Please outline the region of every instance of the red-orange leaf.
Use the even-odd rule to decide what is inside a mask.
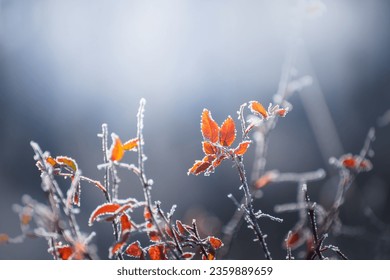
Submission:
[[[111,247],[110,246],[109,253],[109,258],[111,258],[115,255],[123,248],[126,243],[124,242],[119,242],[115,244]]]
[[[345,168],[352,169],[359,171],[370,171],[372,168],[372,162],[367,159],[363,159],[359,156],[358,155],[346,154],[341,157],[340,160],[341,163]]]
[[[284,246],[285,247],[287,246],[293,250],[297,248],[303,244],[305,240],[304,236],[301,230],[299,229],[289,233],[285,243]]]
[[[240,143],[238,147],[235,150],[234,148],[234,153],[239,156],[241,156],[245,154],[251,142],[251,141],[247,140],[249,141],[244,141]]]
[[[232,118],[229,116],[223,123],[221,127],[219,135],[220,143],[223,146],[231,146],[235,139],[236,135],[236,131],[235,124]]]
[[[351,155],[348,155],[344,156],[341,160],[343,166],[347,168],[352,169],[356,167],[356,162],[355,158]]]
[[[221,240],[215,237],[211,236],[209,237],[208,238],[209,242],[212,247],[216,250],[223,246],[223,244]]]
[[[103,215],[111,214],[115,214],[117,210],[121,207],[121,205],[114,203],[107,203],[105,204],[99,205],[92,213],[89,219],[89,225],[91,226],[94,221],[99,217]]]
[[[248,102],[250,103],[249,107],[253,114],[263,116],[261,117],[266,118],[268,117],[268,113],[261,103],[260,103],[256,101],[252,101]]]
[[[62,246],[56,247],[57,253],[59,258],[63,260],[68,260],[73,254],[73,248],[68,245],[64,245],[66,246]]]
[[[180,234],[185,235],[187,235],[189,233],[186,228],[185,228],[180,220],[177,220],[176,223],[176,227]]]
[[[213,119],[210,112],[206,109],[204,109],[202,113],[201,122],[201,131],[204,139],[207,140],[212,141],[210,142],[215,143],[218,141],[219,135],[219,127],[218,125]]]
[[[155,246],[150,246],[148,250],[149,255],[151,260],[165,260],[166,258],[165,252],[165,247],[162,245],[153,245]]]
[[[226,155],[222,155],[217,158],[218,159],[213,160],[212,164],[214,168],[218,167],[224,159],[228,158],[227,157]]]
[[[267,172],[257,180],[255,181],[254,186],[257,189],[259,189],[267,185],[271,182],[277,178],[279,173],[276,171],[272,170]]]
[[[203,142],[202,143],[203,150],[206,155],[212,155],[216,154],[218,150],[217,147],[213,146],[215,145],[207,141],[205,141]]]
[[[196,161],[194,165],[189,170],[187,174],[191,174],[198,175],[201,173],[206,171],[211,165],[211,163],[209,162],[200,161]]]
[[[184,260],[189,260],[193,258],[195,254],[191,252],[186,252],[182,254],[181,258],[186,259]]]
[[[78,167],[78,166],[75,160],[69,157],[63,156],[57,156],[56,159],[57,162],[65,165],[71,168],[74,172],[77,171]]]
[[[275,112],[281,117],[285,117],[288,111],[286,109],[280,108],[282,109],[279,109]]]
[[[127,151],[135,149],[138,145],[139,140],[138,138],[135,138],[131,139],[123,144],[123,149],[125,150],[129,150]]]
[[[155,242],[159,242],[161,240],[159,234],[158,235],[157,231],[150,231],[149,230],[148,235],[151,241]]]
[[[146,208],[145,206],[144,211],[144,217],[145,221],[148,221],[152,219],[152,216],[147,206]]]
[[[174,237],[173,233],[169,225],[167,223],[165,226],[165,233],[170,237],[173,239]]]
[[[131,230],[132,224],[129,217],[125,212],[120,218],[121,228],[121,240],[124,241],[127,239],[129,234]]]
[[[140,258],[143,253],[143,251],[140,245],[139,241],[135,241],[128,246],[125,251],[126,254],[132,257],[139,258]]]
[[[114,133],[112,133],[112,140],[113,142],[111,147],[110,148],[110,159],[113,161],[120,161],[123,157],[125,151],[122,143],[119,137]]]

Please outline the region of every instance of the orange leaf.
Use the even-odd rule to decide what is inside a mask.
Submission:
[[[152,219],[152,216],[147,206],[146,208],[145,206],[144,211],[144,217],[145,221],[148,221]]]
[[[159,242],[161,240],[159,234],[155,231],[150,231],[149,230],[148,235],[151,241],[155,242]]]
[[[182,254],[181,258],[188,260],[189,260],[193,258],[195,254],[191,252],[186,252]]]
[[[209,166],[210,168],[211,163],[209,162],[200,161],[196,161],[194,165],[189,170],[187,174],[191,174],[198,175],[201,173],[206,171]]]
[[[20,217],[20,221],[22,225],[28,225],[32,219],[31,215],[30,213],[26,214],[28,213],[23,213]]]
[[[288,111],[285,109],[279,109],[275,112],[281,117],[285,117]]]
[[[263,116],[261,117],[266,118],[268,117],[268,113],[261,103],[260,103],[256,101],[252,101],[248,102],[250,103],[249,107],[253,114]]]
[[[54,167],[55,166],[58,164],[56,160],[53,158],[49,156],[46,160],[46,162],[50,164],[50,165]]]
[[[215,143],[218,141],[219,135],[219,127],[217,123],[212,119],[211,114],[207,109],[204,109],[202,113],[201,122],[201,131],[204,139],[207,140],[212,141],[210,142]]]
[[[180,234],[185,235],[187,235],[189,233],[186,228],[185,228],[180,220],[177,220],[176,223],[176,227]]]
[[[124,154],[125,151],[122,143],[119,137],[114,133],[112,133],[112,140],[113,142],[110,148],[110,159],[113,161],[119,161],[123,158]]]
[[[226,155],[222,155],[217,158],[218,159],[213,160],[212,164],[214,168],[218,167],[221,163],[221,162],[227,158],[227,156]]]
[[[115,244],[111,247],[110,246],[109,253],[109,258],[111,258],[115,255],[123,248],[126,243],[124,242],[119,242]]]
[[[286,239],[286,243],[285,241],[284,247],[286,247],[286,246],[292,249],[293,250],[300,246],[304,243],[305,239],[303,234],[301,230],[299,229],[289,233],[288,237]]]
[[[127,239],[129,234],[131,230],[132,224],[129,217],[125,212],[120,218],[121,228],[122,233],[121,234],[121,240],[124,241]]]
[[[372,169],[372,165],[371,161],[367,160],[369,159],[364,159],[360,162],[359,169],[362,171],[370,171]]]
[[[132,150],[138,146],[139,139],[138,138],[134,138],[132,139],[131,139],[123,144],[123,149],[126,150]]]
[[[165,250],[165,246],[161,245],[153,245],[155,246],[150,246],[148,250],[149,255],[151,260],[164,260],[166,259]]]
[[[232,118],[229,116],[223,123],[220,130],[219,136],[220,140],[220,144],[224,146],[231,146],[235,139],[236,135],[236,131],[235,124]]]
[[[128,246],[125,251],[126,254],[132,257],[139,258],[140,258],[143,253],[143,251],[140,245],[139,241],[135,241]]]
[[[89,219],[89,225],[91,226],[94,221],[99,217],[103,215],[111,214],[115,214],[116,211],[120,208],[121,208],[121,205],[114,203],[108,203],[100,205],[92,212],[92,213]]]
[[[73,250],[69,245],[66,245],[62,246],[56,247],[57,253],[60,259],[64,260],[68,260],[73,254]]]
[[[356,162],[355,158],[351,155],[347,155],[343,157],[342,156],[341,161],[343,166],[347,168],[352,169],[356,167]]]
[[[165,233],[170,237],[173,239],[174,237],[173,233],[171,229],[167,223],[165,226]]]
[[[71,158],[64,156],[57,156],[56,159],[56,161],[67,166],[71,168],[74,172],[77,171],[78,167],[78,166],[75,160]]]
[[[223,244],[221,240],[215,237],[211,236],[207,238],[209,239],[208,240],[210,244],[213,248],[214,249],[216,250],[223,246]]]
[[[251,142],[251,141],[247,140],[249,141],[244,141],[240,143],[238,147],[235,150],[234,148],[234,153],[239,156],[241,156],[245,154]]]
[[[209,252],[207,255],[207,257],[203,255],[202,258],[204,260],[214,260],[215,258],[215,254],[213,252]]]
[[[211,143],[207,141],[203,141],[202,144],[203,150],[206,155],[212,155],[216,154],[218,150],[217,147],[216,147]]]
[[[0,244],[3,244],[8,242],[9,240],[9,236],[6,234],[0,234]]]
[[[277,178],[279,173],[277,171],[273,170],[267,172],[257,180],[255,181],[254,186],[257,189],[259,189],[267,185],[271,182]]]

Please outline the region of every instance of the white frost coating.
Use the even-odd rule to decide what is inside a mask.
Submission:
[[[148,185],[151,186],[155,183],[154,182],[153,179],[149,179],[147,182]]]

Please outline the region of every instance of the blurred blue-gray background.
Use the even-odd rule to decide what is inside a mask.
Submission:
[[[316,1],[215,0],[207,1],[98,1],[0,0],[0,231],[15,236],[20,233],[18,217],[12,210],[12,205],[20,202],[22,195],[27,194],[40,201],[46,201],[41,189],[39,173],[35,166],[30,141],[36,141],[53,155],[67,155],[76,159],[84,175],[101,180],[104,174],[95,167],[102,162],[101,144],[97,136],[104,122],[124,140],[136,136],[136,114],[140,98],[146,97],[145,130],[146,173],[154,180],[153,199],[162,201],[167,211],[173,203],[178,205],[175,217],[189,223],[193,217],[207,217],[205,232],[221,236],[221,226],[228,221],[235,208],[226,195],[231,192],[238,196],[239,177],[227,161],[210,177],[185,175],[194,160],[202,157],[199,123],[203,107],[210,109],[215,120],[220,123],[229,115],[235,116],[240,104],[254,99],[268,105],[277,90],[283,64],[294,46],[295,65],[298,75],[309,75],[313,77],[314,84],[290,98],[294,108],[271,135],[267,168],[294,173],[323,168],[331,175],[309,189],[312,199],[328,207],[335,191],[334,170],[328,163],[328,158],[348,152],[359,153],[368,130],[390,107],[390,2],[385,0],[357,1],[353,0],[325,1],[326,9]],[[372,172],[362,175],[350,191],[341,213],[342,220],[347,225],[363,229],[363,234],[332,239],[351,259],[390,258],[388,239],[378,243],[384,232],[374,227],[363,213],[368,205],[385,224],[390,224],[389,176],[390,156],[390,126],[378,130]],[[101,258],[106,258],[108,248],[112,243],[111,226],[105,223],[87,227],[88,214],[104,199],[99,192],[88,185],[83,185],[79,223],[84,232],[97,231],[96,243]],[[23,244],[0,245],[0,259],[50,259],[45,240],[26,240]],[[275,184],[264,189],[264,198],[256,202],[256,207],[272,214],[274,205],[295,201],[295,184]],[[281,246],[284,236],[297,220],[296,213],[279,215],[287,221],[283,224],[261,222],[267,235],[274,258],[285,258],[285,253]],[[228,258],[239,259],[263,258],[263,253],[252,243],[253,233],[244,227],[238,235]],[[119,195],[141,197],[141,189],[135,177],[120,171],[122,183]],[[251,170],[254,150],[252,146],[245,159],[247,170]],[[136,162],[135,153],[124,156],[127,162]],[[304,7],[297,19],[297,7]],[[379,253],[378,245],[386,250]]]

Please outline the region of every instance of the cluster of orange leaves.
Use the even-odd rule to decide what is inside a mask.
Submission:
[[[230,148],[236,138],[236,129],[234,121],[230,116],[219,126],[217,122],[213,119],[209,110],[204,109],[201,116],[201,132],[204,140],[202,144],[203,151],[205,155],[203,159],[195,161],[192,167],[188,170],[188,174],[198,175],[204,172],[206,176],[211,173],[220,165],[222,161],[230,157],[233,159],[238,156],[243,156],[247,151],[251,143],[251,140],[242,140],[236,148]],[[251,101],[248,106],[252,113],[264,120],[277,116],[283,117],[287,114],[288,110],[284,108],[280,108],[279,105],[274,106],[270,105],[267,111],[262,104],[256,101]],[[245,131],[245,135],[256,126],[256,123],[251,123]]]

